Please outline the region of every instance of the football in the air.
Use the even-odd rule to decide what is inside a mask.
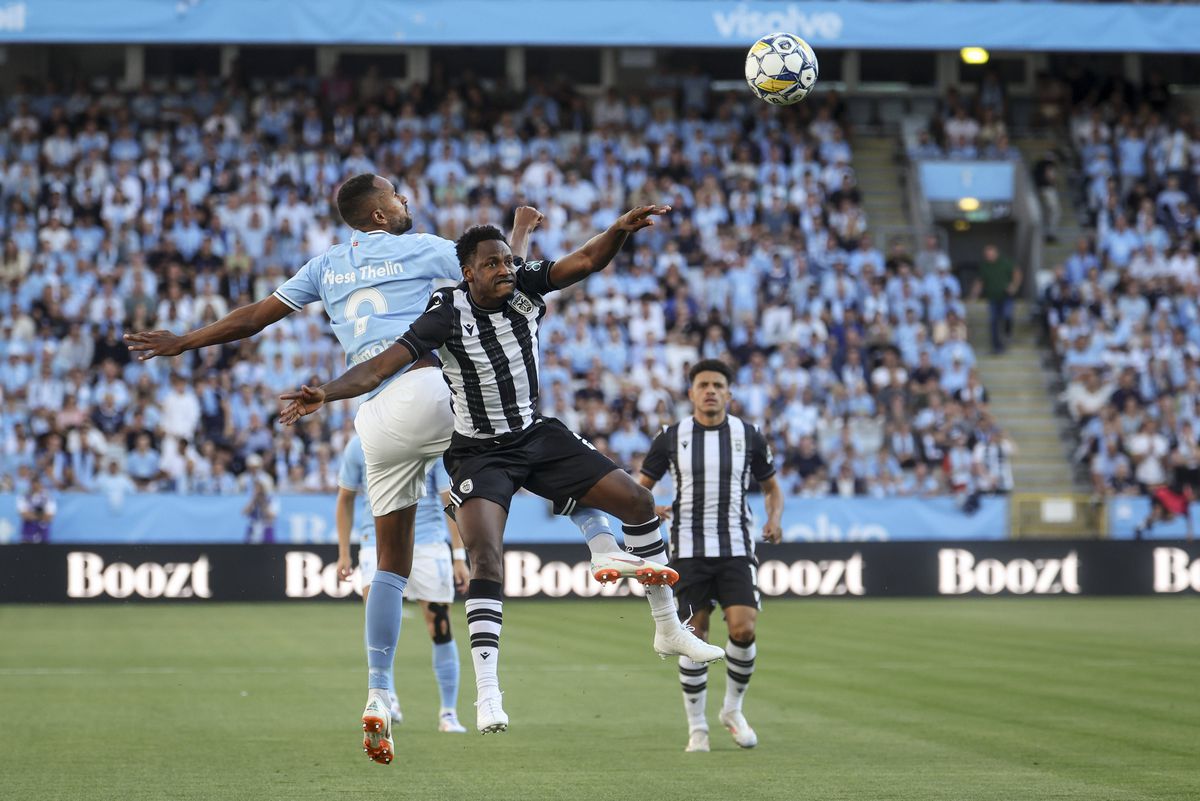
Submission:
[[[791,105],[804,99],[815,85],[818,77],[818,63],[816,55],[807,42],[795,35],[783,32],[777,32],[763,36],[750,48],[745,61],[745,77],[755,95],[767,102],[777,105]]]

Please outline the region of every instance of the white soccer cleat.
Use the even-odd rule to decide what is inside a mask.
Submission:
[[[403,721],[403,715],[397,697],[394,692],[389,692],[389,712],[391,720],[394,725],[400,725]]]
[[[391,712],[378,696],[372,694],[362,715],[362,726],[364,734],[363,745],[364,751],[370,759],[381,764],[390,764],[394,757],[394,745],[391,732]]]
[[[670,656],[680,655],[685,656],[698,663],[709,663],[723,658],[725,654],[724,649],[706,642],[695,636],[691,628],[681,624],[667,632],[657,630],[654,640],[654,650],[664,659]]]
[[[734,741],[739,747],[747,749],[755,747],[758,743],[757,735],[748,723],[740,710],[722,710],[719,715],[719,720],[730,732]]]
[[[672,586],[679,580],[679,574],[673,569],[665,565],[640,558],[624,552],[593,554],[591,561],[591,571],[594,578],[601,583],[614,582],[624,578],[631,578],[645,585],[663,585]]]
[[[503,732],[507,730],[509,719],[502,707],[502,693],[495,693],[479,700],[475,704],[477,708],[477,730],[482,734]]]
[[[454,710],[442,709],[439,715],[439,720],[438,731],[444,733],[465,733],[466,729],[460,723]]]
[[[710,752],[710,746],[709,733],[707,729],[692,729],[689,733],[689,737],[685,752]]]

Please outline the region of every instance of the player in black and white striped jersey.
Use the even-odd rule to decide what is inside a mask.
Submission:
[[[778,543],[782,537],[783,492],[776,479],[770,446],[756,427],[728,413],[733,372],[722,360],[701,360],[689,371],[689,394],[694,416],[664,428],[653,442],[642,465],[640,484],[651,489],[670,471],[676,496],[670,506],[659,507],[660,517],[670,521],[672,564],[681,576],[675,587],[681,618],[689,619],[699,636],[707,640],[711,610],[719,602],[724,613],[729,635],[726,647],[727,681],[725,697],[719,718],[741,748],[755,747],[758,737],[743,717],[742,702],[756,663],[755,627],[760,606],[751,515],[746,496],[753,477],[763,489],[768,518],[761,532],[765,542]],[[705,711],[708,667],[681,655],[678,665],[689,728],[688,751],[709,751],[708,726]]]
[[[654,649],[662,655],[685,655],[702,663],[721,658],[725,652],[698,639],[679,623],[670,584],[678,578],[676,572],[653,560],[666,557],[651,493],[559,421],[538,415],[538,324],[547,310],[542,296],[580,281],[608,265],[630,234],[653,223],[653,216],[669,212],[669,206],[646,206],[632,210],[578,250],[556,262],[516,263],[502,232],[488,225],[471,228],[455,244],[465,280],[459,286],[435,291],[425,311],[395,345],[320,388],[305,387],[280,397],[294,402],[281,413],[280,420],[288,425],[329,401],[364,394],[432,349],[439,351],[455,414],[455,431],[444,459],[454,481],[450,494],[457,507],[456,518],[473,563],[466,607],[479,695],[477,725],[482,732],[506,730],[508,719],[502,708],[496,668],[502,615],[502,538],[511,497],[521,486],[552,501],[558,509],[588,508],[608,512],[622,520],[626,543],[635,553],[620,552],[608,534],[615,552],[605,557],[605,569],[643,581],[656,627]],[[593,566],[601,555],[593,549]]]

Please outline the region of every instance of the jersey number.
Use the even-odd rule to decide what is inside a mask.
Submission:
[[[388,310],[385,297],[376,287],[358,289],[350,295],[346,302],[345,313],[348,319],[355,321],[354,336],[359,337],[365,333],[368,321],[372,315],[381,314],[386,314]],[[360,308],[365,305],[371,305],[371,310],[365,314],[360,314]]]

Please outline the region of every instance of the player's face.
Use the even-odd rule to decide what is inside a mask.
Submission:
[[[689,390],[689,398],[696,412],[706,415],[718,415],[726,409],[730,400],[730,389],[726,378],[720,373],[713,371],[704,371],[697,374]]]
[[[515,273],[511,250],[505,242],[498,240],[491,240],[480,243],[477,247],[474,260],[464,268],[464,276],[471,288],[472,294],[477,303],[487,306],[495,306],[507,300],[515,290]]]
[[[399,194],[391,183],[382,177],[377,176],[374,181],[380,192],[380,207],[377,213],[383,216],[383,229],[397,236],[412,229],[413,221],[407,206],[407,198]]]

